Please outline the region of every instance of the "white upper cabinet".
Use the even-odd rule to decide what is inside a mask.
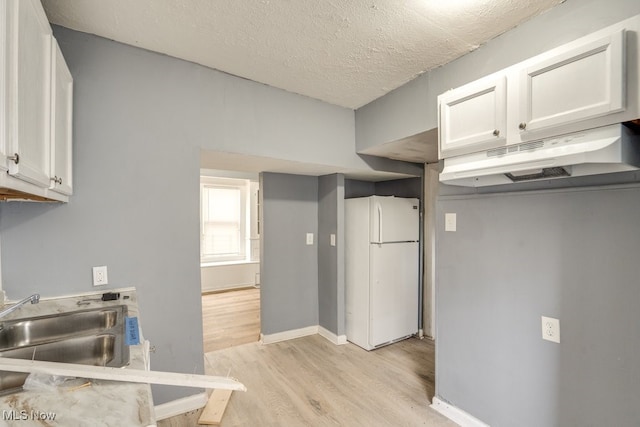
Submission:
[[[9,81],[9,134],[7,150],[12,159],[9,163],[9,175],[47,189],[50,185],[50,151],[50,105],[51,83],[51,54],[52,32],[39,0],[8,0],[8,53],[7,70]]]
[[[439,106],[440,140],[440,157],[469,153],[483,149],[504,145],[506,141],[506,76],[499,76],[476,81],[445,93],[438,98]]]
[[[52,47],[52,87],[51,110],[51,189],[59,193],[72,195],[72,114],[73,92],[73,80],[57,42],[53,40]]]
[[[543,139],[640,118],[640,60],[639,49],[640,15],[638,15],[527,60],[479,80],[446,92],[438,97],[440,158],[446,158],[524,142]]]
[[[8,126],[7,114],[9,106],[8,96],[7,65],[7,31],[0,31],[0,175],[8,170],[8,165],[6,151],[9,133]],[[7,28],[7,3],[3,0],[0,4],[0,27]]]
[[[67,201],[72,192],[72,111],[73,81],[39,0],[0,0],[0,200],[18,200]]]
[[[625,30],[620,30],[599,39],[575,46],[569,44],[564,51],[549,58],[544,58],[529,65],[521,71],[520,82],[520,120],[518,125],[521,134],[551,127],[559,127],[567,124],[622,111],[625,107]]]

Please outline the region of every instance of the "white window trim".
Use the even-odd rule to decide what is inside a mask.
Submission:
[[[240,265],[259,264],[259,261],[254,261],[243,259],[244,260],[233,261],[211,262],[205,262],[201,263],[201,268],[212,267],[228,266],[233,265]]]
[[[221,264],[246,260],[249,252],[248,244],[249,228],[249,180],[206,176],[201,176],[200,179],[200,243],[200,259],[201,265]],[[240,238],[242,251],[239,255],[219,256],[210,256],[204,257],[202,253],[202,240],[204,227],[203,208],[203,189],[206,187],[216,187],[220,188],[225,187],[232,188],[236,188],[240,190],[241,206],[241,229]]]

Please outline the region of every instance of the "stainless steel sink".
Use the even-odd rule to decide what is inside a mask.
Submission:
[[[11,348],[33,345],[54,341],[81,334],[96,333],[115,327],[119,316],[127,306],[118,306],[113,308],[77,311],[68,313],[16,320],[5,322],[0,322],[0,351]]]
[[[7,357],[23,359],[84,364],[98,366],[121,367],[129,363],[129,348],[125,343],[125,318],[127,314],[127,306],[121,305],[107,308],[84,310],[67,313],[8,321],[0,323],[0,357]],[[0,394],[4,394],[19,391],[28,374],[0,371]]]

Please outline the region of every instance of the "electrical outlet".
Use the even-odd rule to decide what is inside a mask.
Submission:
[[[108,266],[95,266],[97,267],[93,267],[93,286],[100,286],[108,284],[107,267]]]
[[[314,239],[314,234],[312,233],[307,233],[306,236],[306,244],[309,245],[313,245]]]
[[[332,246],[336,246],[336,235],[334,234],[330,234],[330,245]]]
[[[542,338],[549,341],[553,342],[560,343],[560,328],[558,319],[543,316],[541,317],[542,329]]]

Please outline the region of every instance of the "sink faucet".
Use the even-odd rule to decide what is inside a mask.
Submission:
[[[39,302],[40,296],[39,294],[34,294],[16,303],[10,307],[4,310],[0,311],[0,318],[1,318],[16,310],[20,307],[28,302],[31,302],[31,304],[36,304]]]

